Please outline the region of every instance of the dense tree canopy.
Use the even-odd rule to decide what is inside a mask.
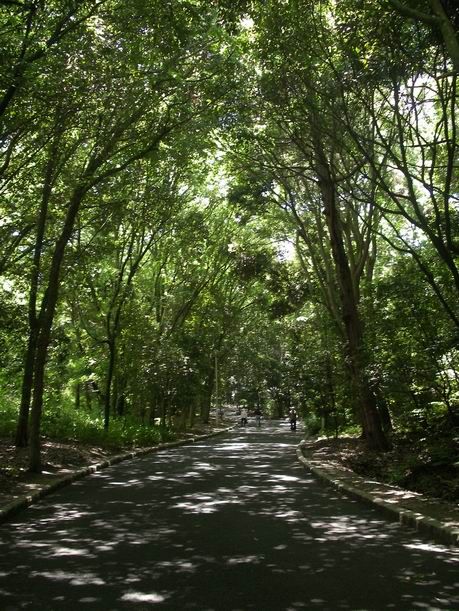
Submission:
[[[459,255],[458,134],[459,10],[450,0],[324,1],[206,2],[198,0],[145,1],[93,0],[0,1],[0,32],[3,52],[0,67],[0,402],[6,432],[14,427],[17,445],[30,445],[30,469],[41,470],[40,438],[59,422],[85,419],[108,431],[118,422],[133,423],[148,437],[148,431],[182,429],[209,419],[211,404],[246,402],[278,417],[295,404],[312,432],[360,430],[371,448],[387,451],[394,431],[451,431],[458,423]]]

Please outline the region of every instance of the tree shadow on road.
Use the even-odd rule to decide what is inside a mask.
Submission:
[[[431,543],[387,520],[377,511],[320,484],[296,460],[294,449],[301,436],[276,427],[250,428],[121,464],[82,480],[46,499],[3,528],[0,605],[3,610],[30,609],[34,611],[145,609],[192,609],[202,611],[329,609],[450,609],[459,607],[459,552]]]

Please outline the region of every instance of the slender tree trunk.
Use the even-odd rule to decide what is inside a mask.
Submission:
[[[91,410],[92,408],[92,390],[90,390],[89,386],[89,382],[87,379],[84,383],[84,393],[86,405],[86,409]]]
[[[387,402],[383,397],[378,404],[378,411],[383,429],[385,433],[389,433],[393,431],[393,427],[391,415],[388,407]]]
[[[197,406],[198,400],[197,402],[197,397],[193,397],[189,404],[189,417],[188,424],[190,429],[193,429],[195,422],[195,418]]]
[[[21,396],[21,402],[16,430],[15,443],[16,447],[26,447],[28,444],[28,438],[30,402],[31,401],[33,385],[33,376],[37,339],[37,329],[34,327],[30,327],[23,372],[23,376]]]
[[[58,154],[58,148],[61,132],[59,128],[56,137],[51,146],[45,172],[43,191],[40,206],[37,217],[37,225],[32,269],[31,273],[28,306],[28,314],[29,334],[24,362],[21,400],[15,442],[17,447],[25,447],[28,443],[28,425],[30,406],[33,388],[33,375],[39,329],[40,322],[37,317],[37,305],[41,259],[50,199],[52,191],[54,171]],[[59,121],[58,115],[55,122]]]
[[[75,410],[79,410],[81,406],[81,385],[80,381],[77,381],[75,385]]]
[[[151,425],[155,425],[155,420],[157,412],[158,400],[158,393],[155,385],[151,385],[151,393],[149,401],[150,406],[149,415],[149,424]]]
[[[329,412],[332,416],[334,425],[334,435],[337,439],[339,431],[338,420],[337,408],[336,404],[334,383],[333,376],[333,369],[329,354],[327,356],[325,366],[326,392],[326,404],[328,408]]]
[[[189,406],[185,404],[182,404],[177,415],[175,419],[177,429],[183,432],[186,431],[189,415]]]
[[[459,38],[456,30],[452,22],[449,18],[444,9],[441,0],[430,0],[431,9],[435,16],[438,17],[440,30],[447,50],[452,61],[455,72],[459,73]]]
[[[112,394],[111,390],[113,377],[115,368],[115,364],[116,350],[115,342],[113,339],[108,341],[109,354],[106,381],[104,403],[104,426],[105,430],[109,429],[110,416],[111,410],[111,398]]]
[[[30,420],[30,454],[29,471],[41,473],[41,455],[40,432],[43,401],[45,367],[53,322],[58,299],[60,280],[60,273],[66,246],[71,236],[77,214],[82,200],[86,191],[84,187],[77,187],[74,192],[68,207],[63,229],[56,243],[49,272],[47,289],[43,298],[39,321],[39,327],[34,364],[34,384]]]
[[[30,452],[29,471],[36,473],[40,473],[42,469],[41,460],[41,452],[40,433],[43,404],[45,369],[49,343],[50,343],[51,329],[54,312],[50,312],[38,336],[34,368],[34,381],[33,396],[30,419]]]
[[[115,314],[112,318],[112,311],[109,312],[106,325],[109,351],[109,358],[106,382],[106,386],[104,408],[104,428],[108,431],[110,418],[110,413],[116,415],[117,411],[117,405],[119,393],[118,384],[118,379],[115,375],[116,362],[117,358],[117,339],[119,335],[122,303],[115,309]]]
[[[375,399],[365,373],[365,366],[362,325],[358,309],[354,286],[347,256],[344,246],[342,226],[337,201],[335,185],[319,140],[315,140],[316,166],[325,214],[330,235],[331,247],[341,294],[342,315],[346,333],[349,369],[354,390],[358,404],[364,436],[369,447],[378,451],[385,451],[389,449],[389,444],[382,428]]]
[[[205,384],[203,390],[203,395],[201,405],[201,413],[200,417],[202,422],[206,424],[209,422],[211,405],[212,393],[213,393],[215,378],[215,369],[212,367],[209,373]]]
[[[161,394],[159,405],[160,407],[160,426],[165,427],[167,423],[166,422],[167,411],[166,408],[166,399],[164,395],[165,394]]]

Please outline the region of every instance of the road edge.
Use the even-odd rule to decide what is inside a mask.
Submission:
[[[365,480],[356,474],[352,473],[352,484],[345,480],[350,477],[340,476],[339,470],[321,468],[314,464],[305,457],[303,451],[306,441],[302,440],[296,449],[297,457],[305,467],[317,476],[335,488],[340,490],[367,503],[377,506],[385,512],[387,516],[398,522],[402,525],[413,529],[441,543],[459,547],[459,529],[445,524],[437,519],[419,512],[408,509],[400,504],[389,503],[368,491],[358,487],[358,483]],[[397,488],[391,485],[392,489]]]
[[[185,439],[169,442],[146,448],[141,448],[131,452],[127,452],[113,456],[100,462],[89,465],[62,477],[51,484],[29,494],[21,497],[9,503],[0,509],[0,524],[6,522],[13,516],[26,509],[40,500],[56,491],[69,485],[78,480],[116,464],[124,461],[176,447],[190,444],[228,432],[235,428],[234,425],[226,428],[202,435],[198,435]]]

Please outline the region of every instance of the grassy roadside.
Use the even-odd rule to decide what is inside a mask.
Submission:
[[[41,489],[85,467],[99,463],[114,456],[147,448],[153,448],[164,443],[211,432],[216,428],[213,423],[195,426],[192,432],[177,432],[164,427],[143,425],[125,418],[113,419],[109,431],[104,430],[102,417],[83,411],[70,413],[65,410],[48,412],[43,422],[42,455],[43,473],[35,474],[28,472],[29,448],[16,448],[13,441],[16,423],[16,410],[3,408],[0,411],[0,505],[4,505],[30,493]]]

